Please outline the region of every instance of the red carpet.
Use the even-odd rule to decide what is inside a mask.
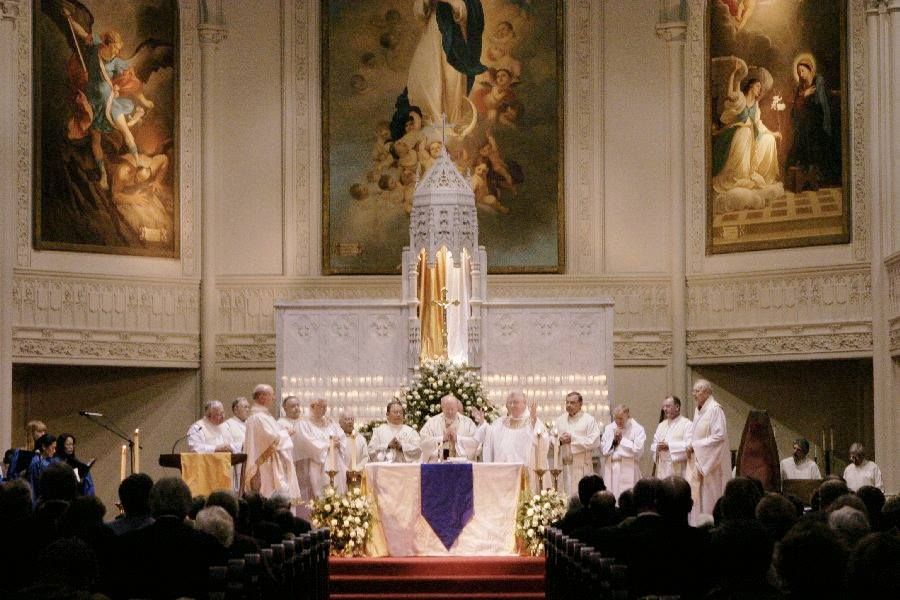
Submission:
[[[496,557],[471,557],[449,558],[430,557],[410,558],[349,559],[331,557],[330,562],[330,588],[332,600],[404,600],[409,599],[432,600],[487,600],[491,599],[520,600],[544,600],[544,558]]]

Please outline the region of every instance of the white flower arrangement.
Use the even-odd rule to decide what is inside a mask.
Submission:
[[[362,494],[359,487],[355,487],[340,496],[333,487],[327,486],[320,497],[311,502],[312,509],[311,522],[314,527],[329,527],[331,535],[331,554],[344,557],[363,556],[372,531],[373,511],[368,498]]]
[[[516,534],[526,551],[532,556],[544,555],[544,533],[547,527],[561,518],[565,514],[567,503],[566,497],[551,489],[544,489],[539,493],[526,498],[520,502],[516,523]]]
[[[421,429],[427,419],[441,411],[440,398],[451,393],[463,403],[465,415],[470,416],[475,408],[482,411],[487,421],[492,421],[497,415],[497,410],[488,400],[483,392],[480,377],[475,373],[469,370],[467,364],[458,364],[444,358],[435,360],[425,360],[407,385],[393,396],[405,404],[406,414],[406,424],[417,430]]]

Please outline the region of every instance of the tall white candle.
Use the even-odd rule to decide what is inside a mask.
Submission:
[[[357,471],[357,454],[356,433],[355,431],[350,435],[351,447],[351,471]]]
[[[133,437],[133,473],[140,473],[140,429],[135,429]]]
[[[335,440],[332,435],[329,439],[329,446],[328,453],[326,459],[326,466],[327,470],[332,471],[336,471]]]
[[[555,437],[555,442],[553,448],[553,469],[559,469],[560,441],[558,433]]]
[[[121,447],[120,464],[120,481],[122,481],[126,478],[127,456],[127,446],[123,444]]]

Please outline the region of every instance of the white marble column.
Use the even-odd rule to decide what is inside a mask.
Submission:
[[[17,56],[17,28],[25,26],[19,19],[19,2],[12,0],[0,0],[0,56],[8,58],[0,61],[0,106],[8,108],[0,113],[0,183],[0,254],[0,452],[12,446],[12,366],[13,284],[14,262],[16,254],[15,243],[15,220],[17,171],[16,124],[17,112],[11,108],[17,106],[16,61],[12,58]]]
[[[200,381],[200,393],[201,403],[211,399],[214,387],[215,371],[215,340],[217,327],[218,299],[216,285],[215,240],[215,196],[217,191],[215,183],[215,148],[213,100],[215,95],[216,67],[218,45],[228,36],[219,13],[218,18],[207,9],[203,12],[199,32],[201,52],[202,121],[201,126],[201,187],[202,191],[201,208],[200,352],[201,356]]]
[[[890,353],[889,319],[890,313],[889,281],[885,260],[890,255],[894,224],[891,218],[893,198],[899,178],[897,157],[900,153],[899,131],[896,119],[897,97],[900,92],[900,64],[895,60],[898,54],[896,47],[900,42],[900,0],[876,0],[867,2],[866,18],[868,41],[868,114],[866,140],[870,173],[871,241],[871,271],[874,399],[874,460],[882,468],[887,492],[896,492],[900,484],[900,393],[900,383]]]
[[[687,389],[686,322],[687,317],[686,296],[686,242],[685,173],[685,82],[684,63],[686,25],[680,5],[670,6],[663,1],[659,15],[667,20],[657,25],[656,33],[666,43],[668,60],[668,91],[670,111],[668,125],[668,182],[671,214],[670,247],[671,265],[671,283],[670,318],[672,334],[672,349],[670,379],[670,392],[685,399]]]

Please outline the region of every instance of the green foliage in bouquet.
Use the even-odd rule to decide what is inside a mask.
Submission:
[[[408,385],[395,394],[395,397],[405,404],[406,424],[419,431],[428,418],[441,412],[440,399],[450,393],[463,402],[465,416],[471,416],[473,409],[480,409],[490,423],[497,415],[497,409],[490,404],[483,391],[480,376],[468,369],[467,365],[454,363],[448,359],[425,360]]]

